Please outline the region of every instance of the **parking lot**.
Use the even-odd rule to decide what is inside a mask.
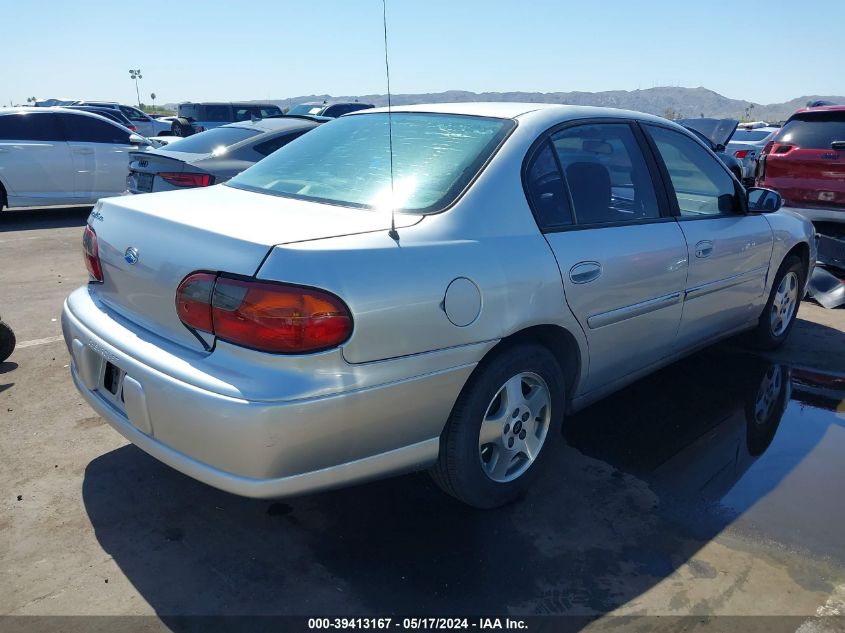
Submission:
[[[267,614],[328,615],[450,614],[795,615],[794,628],[816,615],[845,615],[845,525],[842,483],[845,472],[845,310],[826,310],[805,302],[788,344],[773,357],[754,356],[731,343],[695,355],[568,419],[561,458],[521,503],[485,513],[464,506],[440,493],[423,473],[341,490],[273,502],[234,497],[187,478],[127,443],[86,405],[71,383],[59,316],[64,296],[87,280],[79,243],[88,209],[5,212],[0,220],[0,315],[16,329],[19,347],[0,369],[0,414],[4,423],[0,469],[3,488],[0,615],[159,615]],[[753,412],[768,388],[770,412],[755,425]]]

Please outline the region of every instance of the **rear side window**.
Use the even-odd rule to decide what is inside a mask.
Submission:
[[[215,153],[222,153],[227,147],[262,133],[257,129],[248,129],[237,127],[219,127],[169,143],[166,147],[166,151],[173,151],[202,154]]]
[[[178,109],[178,116],[184,118],[188,118],[197,119],[197,109],[195,105],[180,105]]]
[[[817,112],[796,114],[784,125],[774,139],[778,143],[794,145],[800,148],[809,149],[831,149],[831,144],[835,141],[845,141],[845,111],[838,112]]]
[[[750,130],[736,130],[730,140],[732,141],[751,142],[762,141],[772,134],[772,131]]]
[[[68,140],[74,142],[85,142],[119,144],[129,145],[129,134],[126,130],[108,122],[86,115],[81,115],[62,114],[62,118],[66,131]]]
[[[198,115],[196,118],[201,121],[218,122],[231,122],[232,120],[229,106],[221,104],[213,105],[198,106]]]
[[[578,224],[592,224],[613,223],[658,218],[660,213],[654,187],[649,170],[632,130],[626,122],[581,125],[566,129],[552,136],[551,141],[561,166],[571,197],[575,219]]]
[[[63,132],[59,126],[56,113],[18,113],[0,116],[0,140],[61,141],[65,140]]]
[[[141,122],[146,122],[149,118],[141,112],[133,108],[125,106],[120,106],[120,110],[130,121]]]
[[[254,150],[263,156],[267,156],[289,143],[309,130],[300,130],[292,133],[282,134],[274,138],[258,144],[254,146]]]
[[[647,126],[669,175],[676,196],[681,217],[697,217],[738,213],[740,208],[733,179],[722,164],[695,141],[682,133],[657,126]]]
[[[543,229],[554,229],[559,227],[571,225],[573,221],[569,198],[559,169],[550,144],[546,141],[539,151],[535,153],[530,162],[526,174],[527,194],[539,226]]]

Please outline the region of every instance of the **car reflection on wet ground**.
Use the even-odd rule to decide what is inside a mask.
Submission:
[[[568,419],[560,456],[523,502],[492,512],[473,511],[443,496],[423,473],[281,502],[252,501],[213,490],[166,467],[130,445],[101,456],[87,465],[82,496],[98,540],[157,614],[399,614],[666,613],[673,614],[749,613],[810,615],[845,586],[845,502],[841,490],[845,466],[845,422],[840,407],[845,394],[835,379],[800,372],[731,350],[704,352],[674,365]]]

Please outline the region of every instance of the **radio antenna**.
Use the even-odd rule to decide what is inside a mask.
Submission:
[[[390,169],[390,178],[391,192],[390,199],[391,227],[388,234],[395,241],[399,242],[399,236],[395,226],[395,205],[394,182],[393,148],[392,137],[392,104],[390,82],[388,51],[388,40],[386,10],[386,0],[382,0],[383,8],[384,51],[385,55],[385,63],[387,86],[388,112],[389,147]]]

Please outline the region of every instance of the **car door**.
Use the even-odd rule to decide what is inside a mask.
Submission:
[[[74,170],[70,151],[56,113],[47,110],[44,112],[16,112],[0,116],[0,180],[7,191],[9,206],[35,206],[41,204],[69,204],[73,202],[74,190]]]
[[[681,300],[687,273],[686,243],[678,225],[669,214],[666,198],[655,172],[653,158],[642,150],[645,143],[640,131],[630,122],[617,119],[568,125],[538,142],[526,165],[525,186],[536,218],[558,262],[567,302],[585,332],[589,347],[589,372],[583,389],[590,391],[608,386],[671,355],[681,315]]]
[[[772,249],[773,238],[770,226],[761,214],[748,212],[744,189],[733,179],[725,166],[700,143],[684,133],[667,127],[649,124],[644,126],[653,142],[659,164],[665,175],[670,203],[686,240],[689,260],[689,273],[684,291],[684,309],[677,343],[681,350],[721,336],[752,321],[761,307]]]
[[[139,148],[129,143],[129,132],[121,126],[99,118],[80,113],[76,114],[68,114],[62,115],[74,163],[76,196],[77,201],[94,202],[99,198],[120,194],[126,190],[129,160],[129,152]]]

